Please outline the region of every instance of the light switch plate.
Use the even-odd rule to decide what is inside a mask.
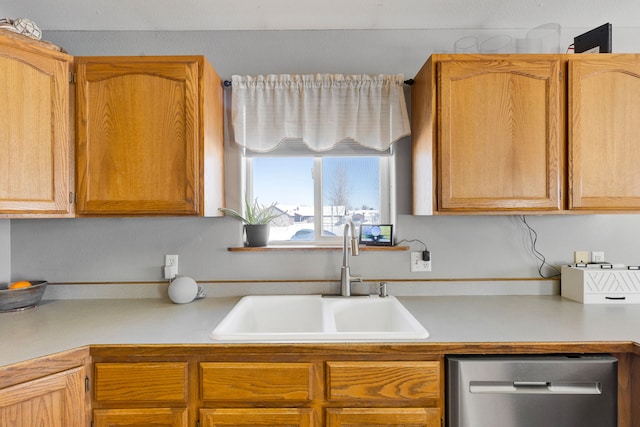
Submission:
[[[593,251],[591,254],[591,262],[596,263],[604,263],[605,261],[605,256],[603,251]]]

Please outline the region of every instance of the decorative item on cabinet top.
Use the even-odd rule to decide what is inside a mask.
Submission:
[[[40,28],[31,20],[27,18],[19,18],[13,19],[5,18],[0,20],[0,29],[4,29],[10,31],[27,36],[36,40],[40,40],[42,36],[42,32]]]

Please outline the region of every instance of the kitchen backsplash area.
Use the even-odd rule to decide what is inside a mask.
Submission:
[[[58,283],[128,283],[162,282],[162,267],[165,254],[180,254],[180,274],[191,276],[199,282],[211,282],[208,295],[225,294],[219,284],[231,282],[247,287],[252,283],[259,283],[251,291],[267,290],[274,282],[283,281],[282,288],[313,290],[313,281],[338,283],[341,260],[341,251],[230,252],[227,247],[239,245],[240,223],[228,218],[110,218],[106,219],[29,219],[11,221],[11,270],[13,277],[44,279]],[[419,239],[427,244],[432,256],[432,272],[410,273],[409,251],[365,251],[351,260],[352,271],[368,281],[381,280],[392,282],[391,292],[419,292],[422,287],[439,289],[440,293],[467,288],[469,293],[482,294],[499,285],[504,293],[518,293],[531,287],[531,293],[559,292],[549,287],[550,281],[537,282],[539,262],[533,254],[528,230],[517,216],[455,216],[425,217],[400,215],[397,226],[399,239]],[[536,249],[544,255],[549,264],[556,266],[572,262],[573,250],[603,250],[608,261],[637,265],[640,253],[636,238],[640,223],[638,215],[527,216],[528,223],[538,234]],[[492,279],[527,279],[518,281],[496,282],[485,288],[484,282]],[[554,272],[545,268],[543,273],[550,275]],[[410,249],[420,250],[413,242]],[[450,279],[461,279],[451,284]]]

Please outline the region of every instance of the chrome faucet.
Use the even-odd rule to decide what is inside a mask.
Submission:
[[[359,255],[358,237],[355,231],[355,224],[350,219],[345,225],[343,235],[343,264],[341,270],[341,296],[351,296],[351,282],[362,282],[362,276],[352,276],[350,272],[348,245],[347,240],[349,232],[351,233],[351,255],[355,256]]]

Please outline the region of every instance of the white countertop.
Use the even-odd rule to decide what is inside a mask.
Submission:
[[[209,339],[209,334],[240,298],[234,297],[208,297],[188,304],[179,305],[171,303],[168,299],[114,299],[58,300],[42,301],[38,307],[19,312],[0,313],[0,366],[6,365],[90,344],[213,344],[222,342]],[[586,305],[558,296],[421,296],[419,297],[397,297],[431,334],[421,343],[485,342],[549,342],[640,341],[640,304],[610,305]]]

